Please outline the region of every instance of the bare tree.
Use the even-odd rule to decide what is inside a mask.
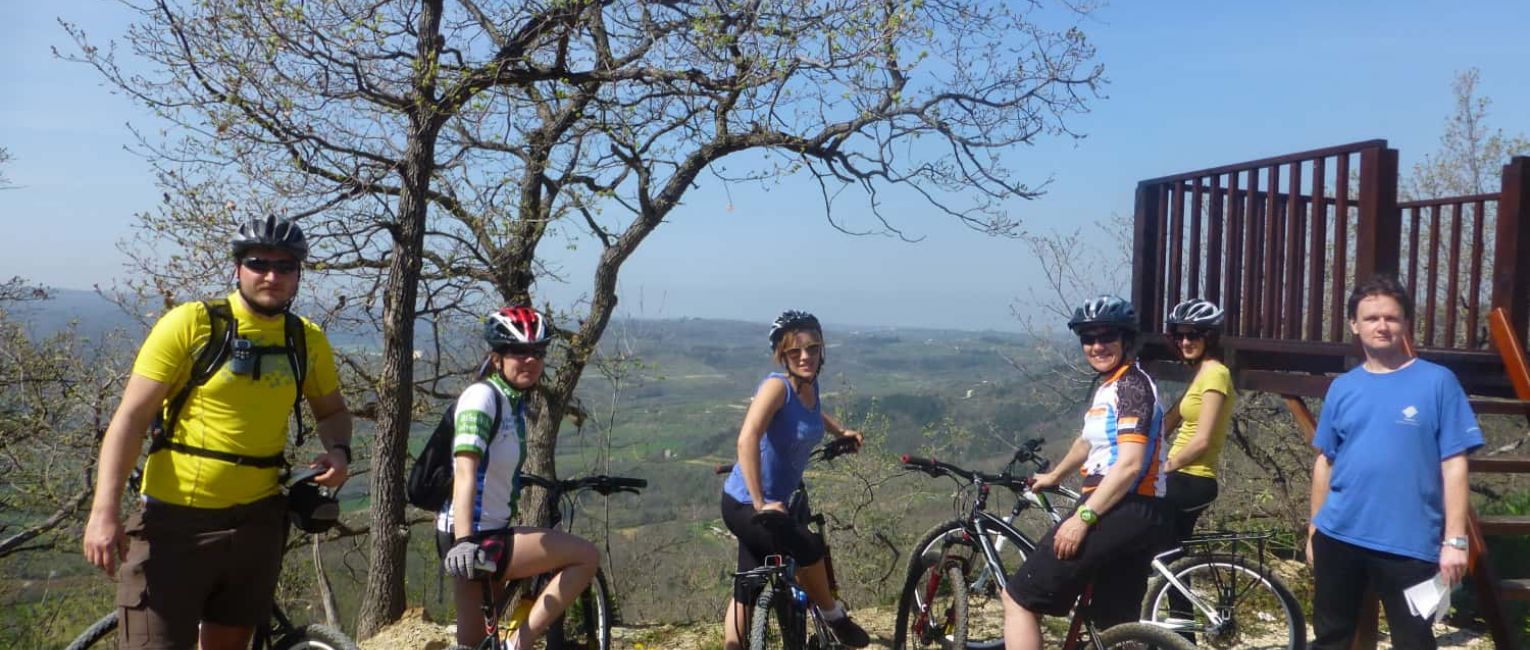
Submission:
[[[0,166],[7,165],[13,161],[13,156],[5,147],[0,147]],[[13,184],[3,170],[0,170],[0,190],[14,188]]]
[[[124,38],[137,62],[127,67],[72,26],[80,59],[174,126],[173,137],[145,136],[141,143],[166,189],[166,205],[143,219],[148,233],[172,239],[185,253],[144,259],[161,272],[151,289],[167,295],[216,282],[220,238],[232,216],[275,212],[299,219],[320,238],[315,259],[329,277],[324,304],[349,308],[332,316],[381,323],[382,354],[353,365],[376,396],[370,566],[357,635],[366,637],[403,612],[403,461],[416,386],[450,374],[451,364],[430,365],[435,376],[415,375],[416,317],[439,324],[447,314],[489,302],[530,302],[537,281],[567,280],[548,261],[571,242],[592,243],[601,251],[584,302],[558,315],[561,344],[535,405],[527,470],[551,476],[557,430],[614,309],[621,266],[701,182],[766,182],[797,173],[817,184],[828,221],[847,232],[900,232],[882,210],[888,201],[912,195],[969,227],[1006,236],[1019,232],[1008,202],[1038,195],[1014,170],[1015,147],[1045,136],[1072,136],[1066,118],[1081,111],[1102,77],[1078,21],[1087,8],[973,0],[722,2],[441,2],[153,0]],[[865,199],[867,222],[838,208],[845,188]],[[545,518],[548,506],[534,490],[524,511]],[[752,151],[741,172],[718,163]]]
[[[29,551],[54,549],[73,541],[66,533],[75,529],[92,492],[93,453],[97,438],[105,428],[124,376],[112,362],[121,361],[106,342],[86,340],[71,327],[47,336],[33,335],[13,310],[26,303],[48,300],[48,290],[17,277],[0,284],[0,507],[10,514],[0,524],[0,558]],[[60,459],[91,458],[85,465]]]

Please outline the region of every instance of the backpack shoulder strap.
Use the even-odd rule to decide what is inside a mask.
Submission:
[[[504,396],[498,389],[491,384],[489,388],[493,389],[495,395],[494,406],[494,413],[492,421],[491,430],[496,436],[502,423],[502,405],[501,401]]]
[[[303,388],[307,370],[307,354],[305,325],[300,317],[288,312],[285,316],[285,343],[288,359],[291,365],[295,382],[295,393],[293,405],[293,416],[295,431],[294,447],[300,447],[304,444],[307,432],[301,412],[301,404],[303,397]]]
[[[167,403],[167,407],[162,415],[161,434],[155,438],[167,440],[173,435],[173,431],[182,409],[192,390],[205,384],[227,360],[233,341],[237,336],[237,325],[226,298],[201,302],[209,323],[209,335],[204,345],[193,361],[191,372],[187,380]]]

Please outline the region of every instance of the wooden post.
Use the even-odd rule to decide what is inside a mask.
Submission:
[[[1397,205],[1398,155],[1395,149],[1387,148],[1383,145],[1361,151],[1361,173],[1359,193],[1359,214],[1356,232],[1355,278],[1358,283],[1378,274],[1397,275],[1400,250],[1401,228]]]
[[[1131,297],[1143,332],[1156,332],[1161,316],[1162,277],[1156,277],[1159,257],[1163,252],[1159,244],[1162,239],[1159,229],[1160,217],[1157,213],[1163,186],[1152,184],[1139,184],[1136,191],[1134,221],[1132,293]]]
[[[1492,307],[1505,309],[1513,332],[1523,335],[1530,327],[1530,157],[1518,156],[1503,168],[1502,183],[1497,224],[1497,237],[1492,284]]]

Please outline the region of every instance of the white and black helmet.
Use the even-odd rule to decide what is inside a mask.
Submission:
[[[484,338],[491,348],[496,348],[506,345],[545,345],[549,343],[551,332],[547,318],[531,307],[522,305],[512,305],[503,307],[489,314],[484,323]]]
[[[804,311],[794,310],[787,310],[777,317],[772,324],[768,334],[771,350],[774,351],[779,344],[783,336],[789,331],[805,329],[814,331],[822,336],[822,328],[817,318],[812,314]]]
[[[1177,326],[1186,326],[1205,329],[1221,329],[1225,312],[1216,304],[1208,300],[1193,298],[1182,302],[1173,307],[1169,313],[1165,324],[1167,329]]]
[[[232,254],[236,259],[244,257],[252,248],[270,248],[288,252],[299,261],[305,260],[309,250],[304,234],[296,223],[270,215],[263,218],[254,218],[242,224],[236,236],[231,239],[230,244]]]
[[[1093,326],[1107,326],[1117,328],[1129,333],[1136,333],[1140,330],[1135,310],[1131,304],[1125,300],[1111,295],[1101,295],[1085,302],[1077,308],[1068,323],[1068,327],[1075,332],[1084,327]]]

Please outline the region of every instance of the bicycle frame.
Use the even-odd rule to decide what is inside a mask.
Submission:
[[[606,496],[623,491],[635,493],[647,486],[647,480],[617,477],[596,476],[567,480],[552,480],[529,474],[521,474],[522,479],[525,483],[541,487],[549,491],[549,499],[560,504],[566,498],[571,499],[580,492],[593,491]],[[522,592],[517,598],[508,598],[502,603],[496,603],[493,597],[493,587],[491,578],[474,578],[480,585],[482,598],[481,607],[486,633],[485,641],[497,640],[499,632],[499,622],[510,605],[525,600],[527,591],[536,592],[543,586],[539,584],[546,574],[505,581],[507,593],[514,587],[520,587]],[[549,528],[567,530],[563,525],[565,518],[560,506],[554,508],[549,518]],[[520,612],[519,607],[514,621],[518,627],[526,622],[519,618]],[[570,505],[570,515],[567,519],[572,520],[573,505]],[[493,566],[479,566],[493,572]],[[507,539],[506,544],[514,543]],[[592,581],[591,589],[596,588]]]
[[[1204,615],[1212,628],[1216,628],[1226,624],[1227,620],[1217,608],[1201,599],[1172,573],[1165,558],[1177,557],[1183,554],[1188,556],[1187,548],[1203,547],[1218,543],[1257,542],[1259,560],[1258,567],[1260,573],[1264,572],[1264,541],[1274,534],[1266,531],[1254,533],[1216,533],[1192,536],[1181,542],[1180,546],[1168,550],[1155,556],[1151,563],[1152,570],[1156,572],[1193,607]],[[1172,621],[1156,623],[1160,626],[1174,631],[1193,630],[1193,626],[1184,623],[1176,624]]]

